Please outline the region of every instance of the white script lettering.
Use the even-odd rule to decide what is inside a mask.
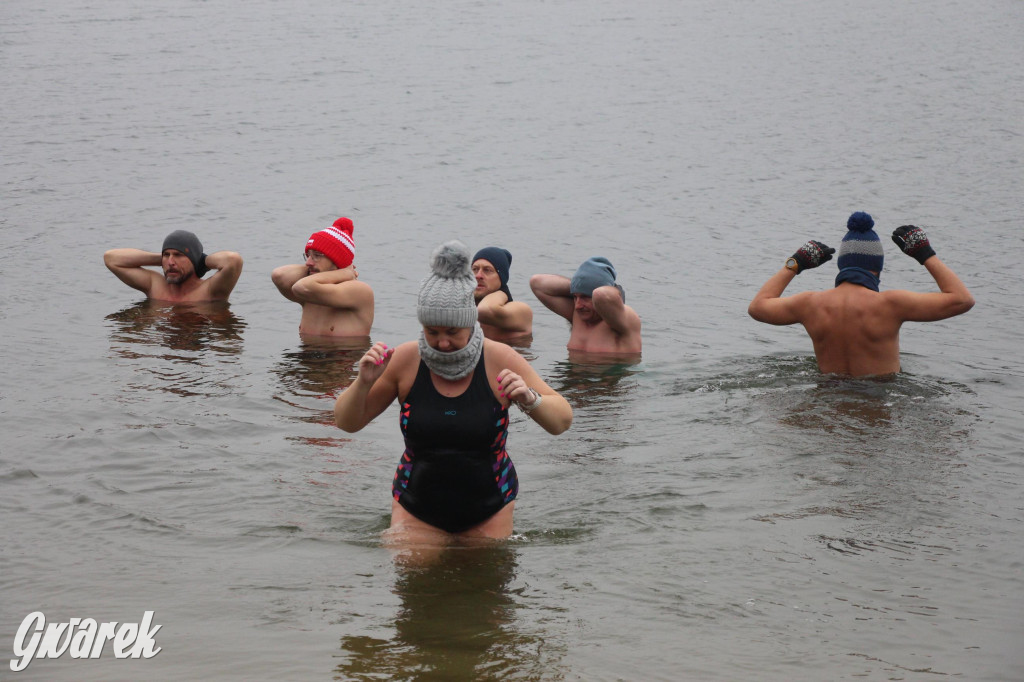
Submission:
[[[117,622],[98,622],[91,618],[70,618],[67,622],[47,624],[43,613],[39,611],[30,614],[23,620],[16,634],[13,651],[17,658],[10,660],[11,671],[18,672],[25,670],[34,659],[58,658],[67,653],[73,658],[99,659],[107,641],[112,641],[115,658],[152,658],[163,649],[156,646],[155,636],[163,625],[152,625],[154,611],[145,611],[141,624],[122,622],[119,628]]]

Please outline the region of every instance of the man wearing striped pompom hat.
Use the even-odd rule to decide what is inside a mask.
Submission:
[[[856,376],[893,374],[900,371],[899,332],[903,323],[909,321],[937,321],[967,312],[974,305],[974,299],[965,285],[935,254],[924,231],[914,225],[904,225],[893,231],[892,239],[902,251],[922,264],[935,280],[940,292],[922,293],[903,290],[879,291],[880,277],[885,255],[871,215],[857,211],[849,217],[837,260],[839,268],[834,288],[822,291],[808,291],[784,297],[783,292],[798,274],[830,260],[836,250],[816,240],[808,241],[787,260],[784,266],[764,284],[749,305],[748,312],[755,320],[775,325],[802,324],[812,340],[819,368],[823,373]]]
[[[280,266],[272,271],[272,280],[284,297],[301,305],[302,309],[299,331],[302,336],[368,337],[374,319],[374,295],[371,287],[358,279],[358,273],[354,265],[355,250],[353,221],[346,217],[340,217],[331,226],[312,234],[307,241],[303,254],[305,263]]]

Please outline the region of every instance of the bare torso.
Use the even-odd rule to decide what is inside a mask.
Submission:
[[[148,298],[158,301],[181,303],[194,303],[227,300],[227,295],[217,297],[212,291],[209,279],[203,281],[191,276],[186,286],[170,284],[161,276],[153,273],[152,285],[148,293]]]
[[[856,284],[844,283],[832,289],[812,293],[802,322],[812,341],[821,372],[857,376],[888,374],[900,372],[899,347],[899,331],[903,321],[892,306],[887,292],[876,292]]]
[[[575,312],[571,325],[571,332],[567,347],[571,351],[577,351],[589,353],[604,353],[635,354],[641,352],[641,343],[639,334],[619,334],[604,320],[585,321]]]
[[[369,335],[373,320],[373,313],[372,308],[365,312],[351,309],[342,309],[311,303],[303,303],[299,331],[302,336],[360,337]]]

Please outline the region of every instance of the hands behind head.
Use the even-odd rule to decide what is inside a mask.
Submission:
[[[195,274],[197,278],[202,278],[210,269],[206,262],[207,254],[202,253],[200,257],[197,261],[195,270]]]
[[[792,256],[797,262],[798,266],[797,274],[804,270],[814,268],[832,259],[835,249],[830,247],[819,241],[811,240],[802,245]]]
[[[912,257],[922,264],[935,253],[925,232],[919,227],[912,225],[903,225],[892,232],[892,240],[903,252]]]

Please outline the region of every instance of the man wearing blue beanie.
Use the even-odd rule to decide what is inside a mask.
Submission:
[[[807,241],[763,286],[749,305],[748,312],[755,320],[775,325],[802,324],[812,340],[819,368],[824,373],[854,376],[882,375],[900,372],[899,332],[903,322],[941,320],[966,312],[974,305],[974,299],[962,281],[936,256],[924,231],[913,225],[900,226],[892,234],[892,239],[902,251],[922,264],[933,277],[940,291],[936,293],[920,293],[903,290],[879,291],[880,276],[884,261],[881,241],[873,229],[874,221],[866,212],[856,212],[849,217],[837,260],[839,269],[834,288],[822,291],[808,291],[785,297],[781,294],[798,274],[830,260],[835,250],[818,241]]]
[[[513,301],[508,284],[512,255],[507,249],[491,246],[479,250],[474,256],[472,262],[472,271],[477,283],[474,295],[478,310],[478,320],[486,338],[508,343],[517,342],[528,342],[532,332],[533,312],[529,305],[520,301]]]
[[[551,274],[538,274],[531,277],[530,284],[535,295],[549,309],[567,319],[572,326],[568,346],[570,351],[624,355],[638,354],[642,351],[641,321],[637,313],[625,303],[624,289],[616,283],[617,274],[615,268],[607,258],[598,256],[587,259],[570,278]]]
[[[146,294],[149,299],[173,302],[199,302],[227,300],[241,274],[243,263],[240,254],[230,251],[220,251],[208,255],[203,252],[202,244],[194,233],[186,230],[175,230],[165,237],[160,254],[132,248],[111,249],[104,253],[104,263],[122,282]],[[204,275],[210,270],[217,271],[211,277],[203,279]],[[162,274],[146,267],[161,267]]]

